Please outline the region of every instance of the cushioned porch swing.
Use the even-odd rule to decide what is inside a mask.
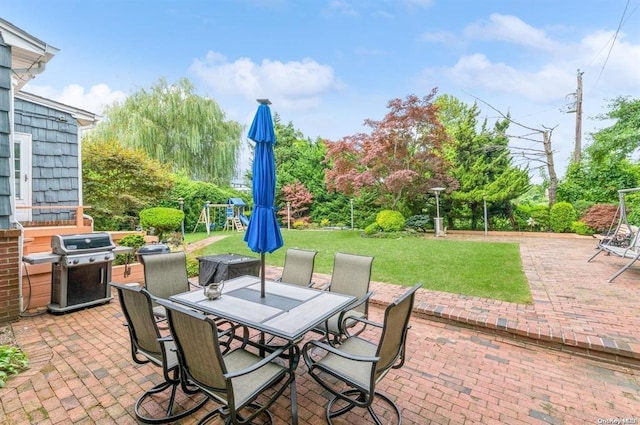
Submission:
[[[589,258],[587,262],[590,262],[603,251],[608,255],[613,254],[621,257],[630,259],[631,260],[612,277],[607,281],[611,282],[621,274],[640,258],[640,234],[638,227],[629,224],[628,219],[625,198],[628,193],[640,192],[640,187],[618,190],[619,202],[618,208],[615,214],[608,232],[604,235],[600,235],[596,253]]]

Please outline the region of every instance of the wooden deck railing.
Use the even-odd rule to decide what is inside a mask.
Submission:
[[[80,227],[84,227],[84,210],[92,208],[89,206],[75,206],[53,205],[47,205],[43,206],[16,206],[16,209],[25,210],[75,210],[75,224],[68,223],[73,220],[64,220],[64,223],[56,224],[56,220],[29,221],[25,222],[18,220],[23,226],[40,226],[44,225],[48,226],[63,225],[75,225]]]

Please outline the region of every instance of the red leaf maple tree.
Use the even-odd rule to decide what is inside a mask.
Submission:
[[[457,181],[448,174],[450,165],[444,156],[443,149],[449,142],[445,129],[436,116],[437,108],[432,102],[438,90],[434,88],[430,94],[421,98],[415,95],[410,95],[404,100],[397,98],[388,102],[387,107],[389,111],[381,121],[366,119],[364,124],[372,129],[369,134],[361,133],[345,137],[338,141],[326,141],[327,149],[325,161],[329,166],[325,173],[325,179],[329,190],[336,190],[348,196],[357,195],[364,189],[377,191],[380,205],[395,210],[402,198],[415,197],[424,197],[430,188],[444,186],[448,193],[458,187]]]

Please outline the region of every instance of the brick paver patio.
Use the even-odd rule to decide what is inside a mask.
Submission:
[[[601,255],[590,263],[585,262],[594,252],[595,240],[586,238],[488,237],[489,241],[520,242],[524,269],[529,280],[534,301],[532,305],[520,305],[457,295],[420,290],[409,336],[408,361],[402,369],[390,373],[378,387],[394,399],[402,409],[405,424],[554,424],[613,423],[613,419],[635,420],[640,417],[640,343],[638,336],[640,317],[636,312],[637,293],[640,289],[640,265],[633,267],[611,283],[606,282],[626,261]],[[158,369],[152,366],[134,364],[130,356],[128,336],[118,302],[61,315],[46,314],[21,320],[12,325],[16,338],[31,360],[31,369],[10,379],[6,387],[0,390],[0,423],[15,424],[114,424],[136,423],[132,408],[138,395],[159,380]],[[302,362],[296,370],[300,423],[323,424],[326,393],[306,374],[306,368]],[[371,316],[380,320],[384,304],[403,291],[401,287],[373,282],[375,294]],[[290,423],[290,403],[287,393],[272,409],[280,424]],[[360,415],[353,414],[340,423],[365,423]],[[182,423],[192,424],[205,414],[202,410]],[[447,235],[448,238],[485,239],[481,236]],[[278,269],[268,269],[268,276],[277,276]],[[316,275],[315,281],[327,280],[328,276]]]

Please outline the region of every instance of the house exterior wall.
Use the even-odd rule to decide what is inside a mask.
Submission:
[[[19,316],[19,254],[20,230],[10,230],[11,200],[11,185],[13,181],[10,171],[11,148],[10,137],[11,83],[11,48],[4,43],[2,36],[0,36],[0,323],[15,321]]]
[[[53,205],[62,205],[71,206],[79,204],[79,155],[78,128],[76,119],[68,113],[21,99],[16,97],[14,105],[14,131],[32,134],[32,206]],[[72,211],[61,209],[33,209],[33,221],[71,220]]]
[[[11,48],[5,44],[0,34],[0,229],[8,229],[10,226],[11,204],[11,190],[10,186],[13,180],[10,174],[10,160],[11,156],[10,133],[11,130],[10,125],[11,91],[11,66],[12,62],[11,53]]]

